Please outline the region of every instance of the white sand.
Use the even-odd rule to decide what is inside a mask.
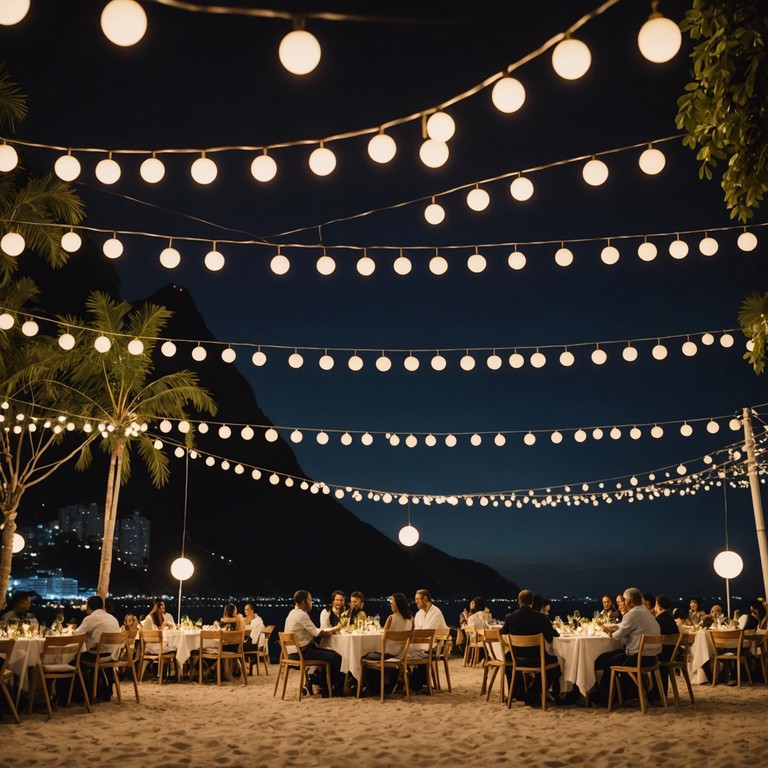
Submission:
[[[482,670],[463,667],[458,659],[450,663],[454,691],[415,696],[409,705],[401,695],[381,703],[376,699],[322,699],[316,696],[297,701],[297,673],[292,671],[286,701],[272,695],[277,667],[272,665],[269,676],[252,676],[247,687],[238,682],[206,685],[144,682],[140,687],[141,704],[136,705],[131,686],[123,686],[123,703],[96,703],[90,716],[81,705],[57,709],[49,722],[43,708],[23,717],[19,727],[6,716],[0,725],[0,766],[106,766],[166,768],[173,766],[269,766],[321,766],[328,768],[395,766],[399,768],[472,765],[559,766],[678,768],[710,764],[719,768],[768,766],[768,686],[725,687],[695,686],[696,707],[653,708],[644,716],[635,705],[609,713],[599,708],[553,707],[544,712],[515,703],[511,711],[499,703],[497,687],[490,702],[479,696]]]

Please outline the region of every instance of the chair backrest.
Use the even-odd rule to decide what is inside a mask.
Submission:
[[[226,653],[241,653],[243,649],[243,645],[246,632],[243,628],[240,630],[221,630],[220,647],[222,649],[226,646],[238,645],[236,650],[229,649],[224,651]]]
[[[139,633],[141,647],[140,650],[142,656],[147,655],[147,646],[150,645],[156,646],[156,649],[150,649],[149,655],[158,654],[162,653],[163,649],[163,629],[158,629],[148,630],[140,628]]]
[[[540,664],[544,665],[546,655],[544,641],[544,637],[542,633],[532,635],[513,635],[509,634],[505,636],[505,640],[509,648],[510,653],[516,665],[518,662],[517,653],[522,648],[539,648]],[[527,662],[531,659],[525,659]]]
[[[721,649],[726,650],[734,650],[738,649],[743,645],[744,637],[744,629],[738,629],[736,630],[711,630],[710,635],[716,650]]]
[[[504,657],[505,651],[501,637],[499,628],[485,629],[481,635],[486,656],[484,657],[487,659],[499,660]],[[500,656],[497,652],[497,647],[500,647]]]
[[[678,657],[681,647],[683,647],[683,633],[678,633],[661,636],[663,637],[663,644],[664,648],[672,646],[672,650],[670,653],[668,658],[663,660],[667,664],[672,664],[678,661]]]
[[[279,632],[278,636],[281,648],[281,657],[287,660],[290,654],[298,654],[299,661],[303,661],[303,656],[300,648],[295,638],[294,633]]]
[[[80,657],[86,641],[86,633],[66,636],[46,636],[40,658],[44,665],[48,656],[54,655],[57,661],[64,659],[62,663],[70,664],[74,667],[78,667]],[[71,661],[65,658],[69,656],[72,657]]]
[[[642,635],[638,651],[638,660],[643,654],[644,650],[650,652],[644,655],[658,655],[661,651],[666,635]]]
[[[381,656],[383,660],[387,654],[394,654],[403,658],[407,656],[409,647],[413,636],[413,630],[385,630],[381,638]]]
[[[431,658],[433,654],[435,635],[436,630],[434,628],[430,629],[413,629],[413,637],[411,641],[411,646],[420,646],[418,650],[424,650],[427,654],[427,656]]]
[[[0,682],[2,679],[2,675],[7,667],[16,641],[12,638],[8,639],[0,639],[0,657],[2,657],[0,665]]]

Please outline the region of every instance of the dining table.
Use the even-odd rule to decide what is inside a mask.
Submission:
[[[16,637],[14,645],[8,663],[8,667],[15,674],[18,679],[18,684],[21,690],[28,690],[28,669],[36,666],[40,660],[42,650],[44,646],[45,637]]]
[[[622,644],[608,635],[603,633],[590,635],[591,634],[565,634],[553,639],[550,652],[558,658],[562,672],[561,685],[561,691],[565,692],[571,690],[575,686],[582,695],[586,696],[596,683],[595,664],[596,659],[603,653],[621,650]]]
[[[362,676],[362,657],[367,653],[381,650],[382,631],[366,632],[354,631],[352,632],[341,632],[326,637],[321,640],[321,645],[336,651],[341,657],[341,672],[352,676],[359,682]]]
[[[697,629],[691,628],[694,638],[691,648],[689,660],[689,673],[692,683],[697,685],[710,683],[710,681],[705,670],[705,665],[713,660],[715,655],[715,648],[711,633],[711,629]],[[761,637],[766,634],[766,630],[757,629],[756,635]]]

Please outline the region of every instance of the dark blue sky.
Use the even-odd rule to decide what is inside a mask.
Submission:
[[[278,143],[372,126],[435,105],[504,68],[596,6],[597,0],[480,6],[457,23],[448,23],[445,8],[421,26],[317,22],[310,25],[324,47],[320,67],[304,79],[289,75],[277,63],[277,46],[286,22],[187,13],[147,3],[149,33],[135,48],[119,49],[103,39],[98,22],[101,4],[36,2],[22,25],[0,29],[0,47],[10,72],[29,95],[30,116],[16,136],[38,143],[111,148],[159,148]],[[657,238],[659,257],[647,264],[634,255],[638,241],[623,243],[620,263],[608,268],[598,258],[604,243],[573,244],[575,263],[565,270],[553,264],[554,246],[529,246],[527,268],[515,273],[505,265],[510,248],[483,249],[490,265],[480,276],[467,272],[464,256],[450,256],[449,274],[437,279],[416,254],[411,277],[393,275],[390,254],[371,249],[379,269],[367,280],[355,273],[356,255],[338,255],[335,275],[323,278],[313,268],[319,251],[288,251],[293,269],[280,279],[267,268],[274,249],[221,246],[228,264],[216,275],[203,268],[204,244],[180,245],[183,266],[171,273],[158,265],[159,242],[126,238],[126,252],[118,264],[126,298],[144,297],[172,279],[188,287],[213,332],[222,340],[298,346],[383,348],[510,347],[618,340],[734,328],[742,297],[765,286],[765,236],[758,229],[759,247],[750,254],[736,249],[736,233],[722,234],[717,255],[702,257],[692,235],[688,258],[676,262],[666,253],[670,237]],[[218,155],[218,181],[204,189],[188,180],[189,156],[166,157],[167,178],[155,188],[139,180],[137,158],[125,159],[122,180],[108,191],[93,178],[94,156],[81,156],[84,171],[79,184],[91,226],[215,238],[221,231],[170,212],[175,211],[263,237],[431,194],[482,178],[675,134],[676,101],[688,79],[687,45],[672,63],[654,66],[640,57],[635,38],[651,4],[626,0],[580,30],[592,51],[592,67],[583,79],[568,83],[555,75],[546,54],[517,72],[528,93],[523,110],[510,116],[493,109],[488,90],[449,110],[458,124],[447,166],[429,171],[418,161],[418,123],[392,129],[399,151],[391,164],[379,168],[366,156],[367,137],[335,144],[338,171],[322,180],[306,169],[309,148],[277,149],[278,177],[266,186],[249,176],[250,153]],[[418,372],[376,372],[370,354],[362,372],[350,373],[339,357],[332,372],[320,372],[314,356],[295,372],[277,352],[258,370],[242,354],[237,364],[252,383],[260,406],[277,425],[337,429],[436,432],[562,429],[722,416],[767,400],[765,383],[741,359],[742,337],[732,350],[709,346],[688,360],[675,343],[666,362],[652,360],[648,342],[631,365],[614,352],[605,366],[595,367],[583,350],[568,370],[551,358],[543,369],[460,370],[455,353],[442,373],[431,371],[426,355]],[[524,509],[413,505],[411,513],[425,540],[453,554],[485,561],[518,582],[552,594],[622,589],[630,583],[658,592],[711,594],[722,587],[710,563],[723,546],[723,495],[717,491],[632,504]],[[696,157],[677,142],[663,144],[668,166],[655,178],[638,171],[637,150],[608,157],[610,180],[598,189],[583,184],[579,163],[533,174],[537,193],[525,204],[511,200],[507,182],[490,183],[491,205],[483,214],[468,210],[462,193],[445,198],[446,221],[436,228],[424,223],[422,204],[322,228],[325,244],[439,245],[572,239],[712,228],[730,225],[718,184],[698,181]],[[370,447],[319,446],[308,437],[294,449],[307,474],[330,483],[413,493],[474,493],[588,482],[690,462],[739,438],[727,428],[712,436],[699,425],[690,439],[669,428],[664,439],[611,440],[523,445],[520,434],[503,446],[394,448],[379,440]],[[762,590],[749,493],[729,489],[732,547],[743,554],[747,568],[733,589],[748,596]],[[346,501],[351,510],[393,537],[407,516],[403,506]],[[683,17],[684,2],[664,2],[660,10],[677,21]],[[29,153],[42,169],[52,166],[56,153]],[[314,230],[278,242],[318,242]],[[237,459],[237,441],[233,438],[221,451]],[[155,209],[129,201],[124,195],[151,202]]]

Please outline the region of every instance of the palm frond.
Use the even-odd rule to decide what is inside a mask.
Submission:
[[[27,114],[27,100],[18,85],[11,80],[4,63],[0,63],[0,129],[13,129],[24,120]]]
[[[766,343],[768,339],[768,293],[762,294],[754,292],[745,298],[741,306],[738,317],[739,323],[744,335],[752,341],[752,350],[745,353],[744,357],[752,366],[756,374],[762,373],[765,367],[766,357]]]
[[[151,480],[154,486],[158,488],[164,486],[168,481],[170,477],[169,459],[167,454],[163,450],[159,450],[154,447],[154,441],[146,435],[142,435],[138,440],[138,451],[144,464],[149,472]]]

